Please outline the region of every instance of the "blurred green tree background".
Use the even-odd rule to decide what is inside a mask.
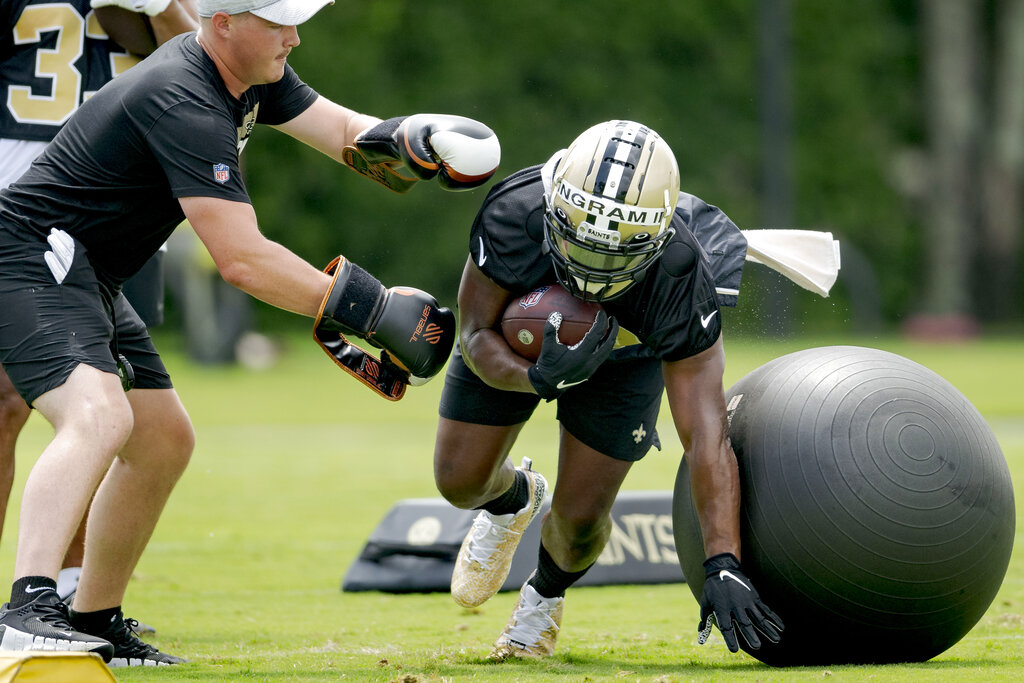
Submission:
[[[843,246],[843,270],[829,300],[804,292],[758,265],[747,266],[739,309],[730,313],[733,332],[763,333],[771,319],[787,321],[782,332],[896,327],[919,312],[941,316],[980,315],[982,323],[996,325],[1020,319],[1020,277],[1007,284],[1015,305],[999,310],[986,309],[985,269],[969,248],[959,255],[970,264],[967,302],[927,308],[930,271],[927,209],[931,184],[925,50],[930,0],[860,0],[852,4],[806,0],[724,0],[689,2],[654,0],[568,2],[449,0],[338,0],[300,28],[302,43],[288,59],[303,79],[322,94],[356,110],[384,117],[421,112],[456,113],[487,122],[501,139],[503,158],[496,178],[484,188],[451,194],[424,183],[405,196],[394,195],[273,130],[258,131],[246,149],[247,182],[264,232],[319,266],[341,252],[376,274],[385,284],[421,286],[452,307],[468,249],[468,228],[490,184],[522,167],[542,162],[591,124],[616,117],[642,121],[660,132],[672,146],[680,163],[682,188],[720,207],[742,227],[791,227],[831,231]],[[987,37],[996,35],[1002,5],[1020,5],[1019,0],[935,0],[931,5],[961,4],[977,15],[978,63],[994,58]],[[782,114],[774,122],[765,112],[768,101],[781,102]],[[981,77],[976,95],[983,113],[988,83]],[[778,61],[773,81],[765,75],[772,58]],[[279,314],[260,309],[262,320]],[[764,52],[774,42],[783,52]]]

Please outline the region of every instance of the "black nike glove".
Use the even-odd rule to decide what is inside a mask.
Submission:
[[[702,597],[700,602],[701,610],[698,643],[703,644],[708,639],[713,622],[717,625],[730,651],[735,652],[739,649],[736,628],[751,649],[760,649],[762,642],[759,634],[773,643],[778,643],[784,627],[781,619],[763,603],[748,577],[742,571],[736,557],[728,552],[710,557],[704,563],[706,574]]]
[[[540,354],[535,363],[528,371],[528,377],[538,395],[549,401],[559,396],[568,388],[586,381],[608,357],[614,346],[618,332],[618,322],[602,310],[597,313],[594,324],[581,341],[571,346],[564,345],[558,339],[558,331],[562,318],[560,313],[553,311],[545,323],[544,334]]]

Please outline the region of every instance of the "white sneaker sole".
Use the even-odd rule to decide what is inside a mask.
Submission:
[[[100,644],[68,639],[48,638],[21,631],[10,626],[3,626],[3,635],[0,641],[0,650],[9,651],[55,651],[90,652],[104,649]]]
[[[111,668],[138,667],[139,666],[171,666],[171,664],[167,662],[158,662],[150,659],[130,658],[119,658],[115,657],[107,664]]]

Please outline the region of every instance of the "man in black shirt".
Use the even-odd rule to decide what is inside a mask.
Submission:
[[[496,137],[485,125],[460,117],[422,114],[384,121],[349,110],[316,94],[287,65],[287,55],[299,42],[296,28],[332,0],[198,0],[200,31],[176,37],[83,103],[28,171],[0,195],[0,361],[20,395],[53,425],[56,433],[31,472],[24,490],[11,600],[0,612],[0,650],[54,649],[92,651],[115,663],[175,664],[181,661],[138,640],[119,608],[131,574],[192,451],[194,437],[190,420],[142,323],[120,293],[120,286],[139,269],[186,217],[228,282],[277,307],[316,318],[317,336],[346,369],[384,371],[397,384],[425,382],[444,365],[454,338],[454,316],[423,291],[407,288],[387,290],[368,272],[340,257],[326,274],[261,234],[239,170],[239,155],[257,123],[268,124],[340,161],[359,155],[363,169],[404,164],[418,179],[437,175],[443,186],[456,189],[478,186],[494,173],[500,153]],[[53,589],[61,559],[93,493],[82,576],[70,614]],[[346,343],[342,333],[366,338],[384,350],[380,361]],[[441,152],[431,144],[440,136],[445,143]]]
[[[631,121],[610,121],[591,127],[544,165],[521,170],[492,188],[473,225],[459,293],[460,344],[449,365],[442,397],[435,451],[435,480],[441,493],[458,508],[481,510],[460,549],[450,586],[455,602],[473,608],[497,593],[507,577],[516,545],[542,504],[548,483],[528,462],[516,469],[508,457],[517,435],[541,399],[557,400],[560,437],[558,477],[549,514],[543,521],[537,568],[522,588],[517,605],[489,658],[536,657],[552,655],[560,626],[565,590],[594,564],[611,533],[610,509],[630,466],[659,442],[655,428],[662,395],[666,390],[677,432],[689,462],[705,546],[708,577],[702,602],[701,643],[716,620],[730,650],[738,650],[737,630],[751,647],[758,648],[762,637],[777,642],[783,624],[760,600],[740,568],[738,468],[727,434],[720,303],[734,303],[747,245],[742,233],[719,209],[680,191],[676,159],[665,141],[652,129]],[[539,358],[534,363],[514,353],[499,331],[502,313],[511,301],[557,281],[579,299],[599,302],[603,307],[586,337],[574,346],[563,345],[557,338],[558,320],[549,316]]]

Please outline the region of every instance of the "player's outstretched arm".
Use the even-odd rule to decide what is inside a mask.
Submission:
[[[738,466],[728,438],[725,399],[722,381],[725,361],[723,341],[720,337],[711,347],[691,357],[662,364],[666,392],[674,423],[690,467],[696,505],[707,556],[730,552],[740,558],[740,534],[739,530],[740,496]]]
[[[157,45],[161,45],[175,36],[187,32],[197,30],[199,26],[197,10],[195,4],[195,0],[171,0],[164,11],[150,18],[151,23]]]
[[[455,318],[449,309],[441,307],[432,296],[417,289],[397,287],[386,290],[370,273],[340,257],[323,273],[286,248],[265,238],[259,231],[253,209],[248,203],[203,197],[188,197],[180,200],[187,219],[208,250],[222,276],[228,283],[273,306],[315,318],[315,338],[339,365],[392,401],[402,397],[406,384],[421,384],[436,375],[449,357],[455,339]],[[344,333],[360,337],[385,351],[380,360],[345,341]]]
[[[187,197],[179,200],[186,217],[212,257],[222,277],[229,283],[254,297],[279,308],[310,317],[316,316],[323,298],[330,284],[331,278],[283,246],[266,238],[259,230],[253,207],[247,203],[207,197]]]
[[[173,0],[91,0],[90,4],[93,9],[108,7],[115,7],[153,17],[165,11]]]
[[[157,47],[175,36],[198,28],[198,17],[194,0],[90,0],[91,4],[101,25],[114,42],[136,55],[144,57],[152,53]]]
[[[397,192],[407,192],[418,180],[436,178],[444,189],[459,190],[476,188],[492,177],[500,160],[500,147],[496,135],[484,124],[464,117],[439,114],[421,114],[384,120],[358,113],[322,97],[291,121],[275,127],[349,166],[363,175]]]
[[[675,425],[690,468],[692,494],[704,540],[706,579],[701,601],[700,644],[706,640],[712,623],[717,623],[730,651],[738,650],[738,634],[753,648],[761,647],[762,638],[777,643],[783,628],[782,621],[762,602],[749,578],[743,573],[740,563],[740,487],[736,458],[728,438],[727,415],[722,381],[725,359],[723,343],[720,336],[712,347],[692,357],[663,364],[666,392]]]
[[[332,101],[326,97],[320,96],[304,111],[289,121],[273,127],[334,159],[340,163],[344,163],[343,154],[344,148],[353,144],[356,137],[360,132],[379,123],[379,118],[357,112]]]

